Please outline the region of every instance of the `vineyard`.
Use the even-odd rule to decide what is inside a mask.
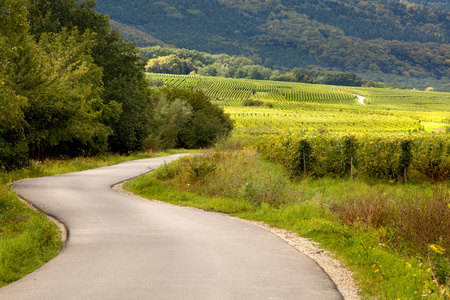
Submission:
[[[241,106],[243,100],[249,100],[260,101],[266,104],[269,104],[275,108],[286,109],[293,109],[301,107],[306,104],[333,104],[356,105],[356,96],[352,93],[344,91],[340,91],[334,88],[320,89],[312,89],[310,85],[290,84],[292,83],[236,79],[209,77],[159,74],[149,74],[149,77],[152,82],[163,82],[168,85],[175,87],[201,89],[213,101],[223,107],[236,106]]]
[[[411,173],[416,178],[438,181],[448,180],[450,176],[450,141],[447,134],[435,134],[373,135],[356,136],[352,135],[320,135],[310,136],[294,133],[295,134],[273,136],[260,144],[260,152],[268,159],[282,164],[289,173],[295,177],[304,175],[325,176],[353,177],[357,175],[361,175],[388,180],[406,181]]]
[[[300,131],[308,134],[323,133],[345,133],[360,134],[373,133],[378,134],[411,133],[423,131],[445,131],[450,119],[450,95],[446,93],[436,93],[402,90],[359,88],[355,88],[272,81],[264,81],[183,75],[151,74],[147,76],[154,87],[164,84],[182,88],[202,89],[212,102],[222,107],[232,118],[235,122],[234,136],[240,139],[257,140],[261,135]],[[357,95],[363,95],[368,106],[358,103]]]

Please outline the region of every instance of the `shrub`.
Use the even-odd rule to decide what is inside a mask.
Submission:
[[[186,121],[179,124],[175,147],[191,149],[208,147],[212,145],[221,138],[229,136],[234,126],[232,121],[228,115],[224,113],[223,109],[212,103],[202,90],[183,89],[172,87],[164,87],[159,92],[160,97],[165,98],[168,103],[172,103],[175,101],[181,101],[191,108],[192,112],[186,119]]]
[[[264,102],[259,100],[256,100],[248,99],[243,101],[243,106],[264,106]]]

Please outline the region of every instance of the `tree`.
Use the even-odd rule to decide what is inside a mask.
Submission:
[[[18,47],[17,55],[11,58],[8,70],[10,75],[12,88],[17,94],[28,98],[28,105],[22,109],[26,126],[24,130],[26,140],[31,158],[43,160],[46,148],[57,146],[59,143],[76,139],[86,143],[92,141],[94,137],[101,137],[105,141],[109,131],[101,121],[101,111],[106,107],[99,98],[102,89],[101,80],[101,70],[93,63],[89,53],[92,42],[91,37],[87,34],[80,36],[76,33],[63,31],[57,34],[42,34],[40,43],[36,44],[30,37],[25,35],[20,41],[21,47]],[[116,103],[109,106],[118,108]]]
[[[9,96],[4,98],[9,108],[8,122],[3,123],[5,127],[1,131],[4,146],[14,146],[15,151],[9,152],[18,157],[27,152],[31,158],[43,160],[46,148],[57,147],[62,143],[76,140],[84,144],[88,144],[99,149],[105,149],[106,139],[110,131],[103,123],[103,119],[120,112],[120,106],[113,102],[106,106],[100,98],[103,90],[102,71],[93,61],[91,53],[95,45],[94,34],[88,31],[82,35],[75,29],[70,32],[64,29],[56,33],[40,33],[38,44],[28,32],[30,28],[26,20],[27,10],[24,1],[5,2],[7,12],[6,19],[2,19],[2,58],[4,62],[2,66],[2,94]],[[15,145],[20,144],[22,148],[18,149]],[[20,137],[20,143],[16,142]]]
[[[201,90],[183,89],[172,87],[165,87],[161,89],[161,95],[170,103],[181,100],[192,108],[192,113],[186,122],[183,122],[177,136],[176,147],[192,149],[195,148],[203,148],[213,145],[220,137],[228,137],[234,126],[232,121],[228,115],[224,113],[223,109],[212,103],[206,95]]]
[[[145,68],[147,72],[157,73],[180,74],[188,74],[195,70],[192,63],[190,59],[181,59],[174,54],[168,56],[164,56],[152,59],[149,60]]]
[[[30,129],[27,133],[31,157],[42,159],[46,149],[50,147],[56,148],[63,143],[78,143],[85,146],[81,151],[95,153],[103,151],[107,148],[107,137],[112,131],[102,122],[106,119],[116,116],[120,113],[120,105],[116,102],[104,103],[100,98],[103,92],[102,71],[94,62],[91,55],[92,49],[95,44],[94,34],[87,31],[81,36],[76,29],[69,32],[65,29],[58,33],[45,33],[41,35],[39,47],[42,52],[41,62],[44,66],[45,70],[50,81],[50,85],[43,90],[36,91],[36,97],[32,97],[32,105],[25,111],[27,120],[30,125]],[[71,155],[80,155],[76,151],[72,151]],[[66,155],[68,153],[58,153]]]
[[[170,149],[175,147],[177,143],[177,137],[183,125],[189,120],[192,115],[192,107],[185,101],[180,99],[176,99],[170,102],[164,97],[160,97],[155,109],[155,119],[154,124],[153,137],[149,144],[156,149]]]
[[[28,98],[16,91],[14,83],[14,61],[20,57],[22,49],[28,50],[32,49],[33,42],[27,32],[28,28],[26,20],[26,9],[22,0],[3,0],[0,9],[0,170],[4,170],[8,171],[13,169],[22,167],[28,164],[28,150],[24,132],[26,125],[23,109],[28,106]]]
[[[102,78],[104,90],[101,97],[104,104],[111,104],[120,103],[122,111],[117,119],[107,118],[103,122],[113,130],[108,139],[110,150],[121,153],[125,153],[142,150],[150,133],[150,126],[152,105],[149,87],[143,72],[144,60],[138,55],[138,51],[133,43],[127,42],[120,38],[119,32],[111,29],[108,17],[94,12],[95,1],[57,0],[50,1],[44,0],[30,0],[30,17],[31,31],[38,41],[43,33],[48,32],[58,33],[64,30],[71,31],[77,27],[81,35],[89,31],[95,33],[92,52],[91,54],[95,64],[103,70]]]
[[[95,61],[103,70],[104,91],[102,98],[105,103],[109,103],[116,101],[122,105],[122,112],[118,118],[109,120],[105,123],[114,130],[109,139],[109,146],[112,151],[120,153],[128,153],[142,150],[146,147],[147,140],[151,132],[151,126],[153,105],[149,83],[145,78],[144,69],[144,60],[137,55],[138,51],[134,44],[123,41],[120,37],[119,32],[110,30],[101,40],[100,46],[95,46],[93,56]]]
[[[38,41],[43,33],[57,33],[61,31],[65,28],[69,31],[77,27],[80,33],[83,33],[88,30],[99,33],[108,29],[109,28],[108,19],[106,16],[96,13],[94,9],[96,5],[95,0],[87,0],[83,1],[71,0],[54,0],[50,1],[46,0],[29,0],[28,10],[29,14],[28,18],[31,26],[31,33]],[[100,39],[102,37],[96,37]]]
[[[360,86],[365,82],[354,73],[329,73],[325,76],[324,80],[324,84],[332,85],[351,86]]]
[[[25,140],[24,129],[25,125],[23,110],[28,104],[27,98],[16,94],[14,90],[12,89],[8,74],[7,75],[3,67],[0,74],[0,170],[4,170],[8,171],[13,169],[22,167],[28,164],[28,156],[27,145]],[[0,64],[3,66],[7,63],[5,58],[7,58],[9,48],[6,44],[3,37],[0,37],[0,47],[1,59]]]

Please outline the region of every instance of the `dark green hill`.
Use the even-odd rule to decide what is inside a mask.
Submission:
[[[113,20],[110,20],[110,26],[114,29],[118,30],[121,33],[121,37],[128,40],[133,41],[143,47],[156,46],[160,46],[170,48],[174,48],[174,46],[167,44],[162,41],[157,39],[150,35],[134,27],[123,24]]]
[[[97,10],[102,13],[109,14],[112,20],[134,27],[166,43],[178,47],[213,53],[222,53],[251,56],[267,67],[284,68],[304,67],[357,72],[420,79],[440,79],[447,83],[450,76],[450,14],[444,0],[436,1],[411,0],[428,6],[398,1],[380,0],[365,1],[361,0],[282,0],[189,0],[184,1],[170,0],[131,0],[125,1],[97,0]]]
[[[429,7],[441,9],[444,9],[448,11],[450,10],[450,1],[448,0],[434,0],[430,1],[424,0],[407,0],[406,2],[414,3],[423,5]]]

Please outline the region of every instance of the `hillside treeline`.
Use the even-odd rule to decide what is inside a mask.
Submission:
[[[392,76],[424,80],[431,78],[438,80],[447,80],[450,76],[450,36],[450,12],[444,9],[437,9],[404,1],[380,0],[368,1],[360,0],[334,1],[326,0],[289,1],[271,0],[266,1],[252,0],[192,0],[183,2],[172,0],[146,0],[142,1],[132,0],[119,4],[104,0],[98,0],[100,11],[110,14],[111,18],[119,22],[136,27],[171,45],[181,48],[191,49],[211,53],[226,53],[230,55],[260,56],[262,66],[277,69],[305,68],[310,69],[319,67],[347,72],[386,74]]]
[[[434,8],[443,9],[449,11],[450,11],[450,2],[447,0],[430,0],[432,1],[424,0],[408,0],[407,2],[419,4],[430,7]],[[400,2],[402,1],[400,0],[399,0]]]
[[[144,63],[134,44],[124,41],[118,32],[110,28],[108,17],[94,11],[95,1],[57,0],[50,1],[42,0],[1,0],[0,6],[0,170],[8,170],[25,166],[33,159],[42,159],[46,156],[64,157],[95,154],[111,151],[124,154],[141,150],[147,147],[185,147],[192,148],[209,146],[220,136],[228,136],[233,126],[228,116],[220,109],[212,105],[202,92],[167,89],[153,93],[143,71]],[[214,127],[206,127],[212,122]]]
[[[140,55],[148,59],[145,69],[147,72],[173,74],[189,74],[193,73],[206,76],[215,76],[233,78],[244,78],[260,80],[269,80],[299,82],[305,83],[350,86],[360,86],[368,83],[354,73],[350,72],[329,72],[299,68],[288,71],[273,70],[255,63],[262,60],[257,56],[252,57],[238,56],[232,56],[225,54],[214,55],[207,53],[194,50],[168,48],[156,46],[154,47],[140,48]]]

